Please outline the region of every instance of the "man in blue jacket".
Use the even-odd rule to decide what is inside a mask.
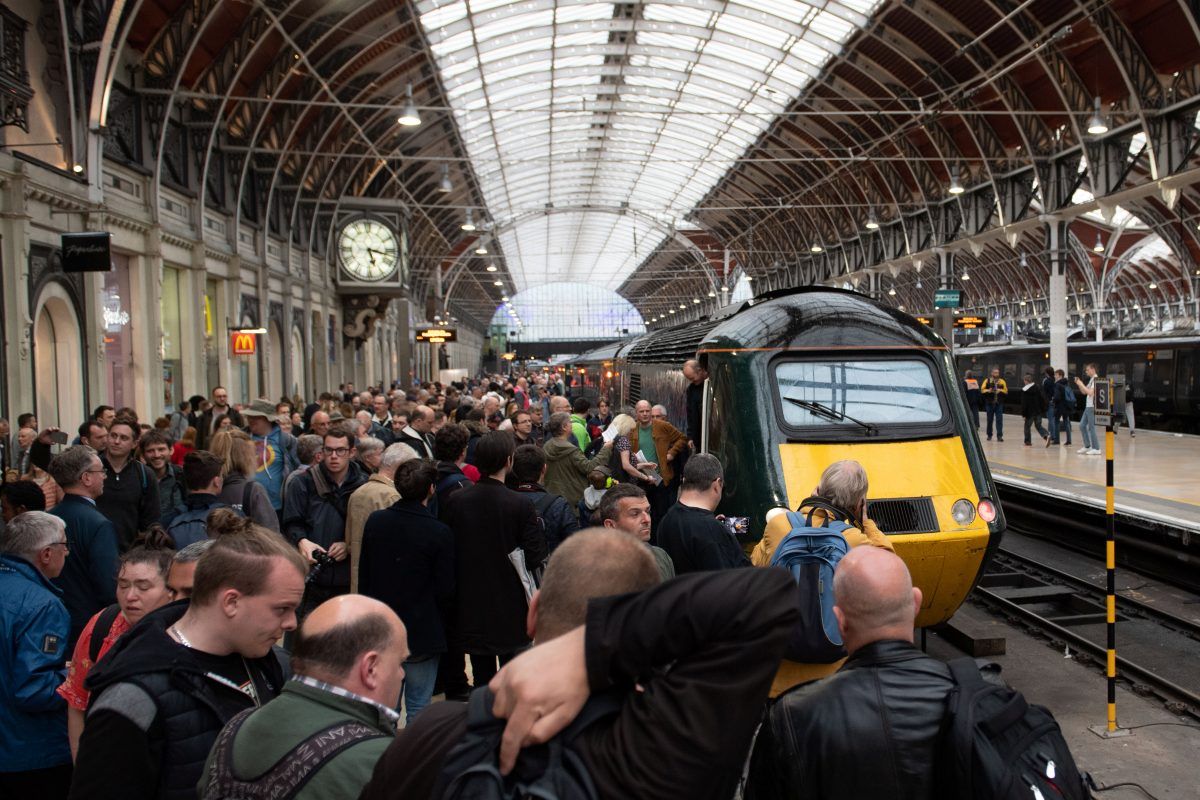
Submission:
[[[69,551],[63,520],[41,511],[29,511],[14,517],[7,525],[0,543],[0,674],[5,677],[0,683],[0,797],[57,799],[67,797],[72,771],[66,726],[65,703],[55,690],[65,679],[69,615],[60,597],[61,591],[50,582],[62,572]]]
[[[113,523],[97,509],[95,500],[103,494],[106,470],[95,450],[85,444],[68,448],[55,456],[48,466],[48,472],[64,491],[65,497],[49,512],[65,521],[68,542],[73,555],[54,582],[63,593],[63,600],[70,615],[70,632],[67,644],[69,652],[73,651],[75,642],[91,617],[98,611],[114,602],[118,567],[118,537]]]

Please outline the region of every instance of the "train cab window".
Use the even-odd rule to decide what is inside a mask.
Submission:
[[[819,433],[822,429],[844,431],[847,425],[862,425],[865,434],[881,433],[881,429],[894,428],[893,433],[908,433],[907,429],[918,428],[925,432],[944,421],[946,413],[930,364],[920,359],[866,359],[855,361],[781,361],[774,367],[778,404],[784,426]]]

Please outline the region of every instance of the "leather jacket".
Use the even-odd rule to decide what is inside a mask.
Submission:
[[[934,797],[933,767],[948,694],[954,685],[946,666],[903,640],[876,641],[854,652],[837,673],[826,679],[797,686],[772,703],[755,743],[746,794],[747,800],[784,800],[884,797],[894,800],[921,800]]]

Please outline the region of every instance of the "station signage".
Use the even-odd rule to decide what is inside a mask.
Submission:
[[[934,308],[957,308],[962,306],[962,291],[953,289],[937,289],[934,295]]]
[[[964,316],[955,317],[953,324],[955,329],[974,330],[981,328],[986,328],[988,324],[984,318],[976,316]]]
[[[105,232],[62,233],[61,240],[62,255],[61,262],[63,271],[68,273],[91,272],[107,272],[112,270],[111,247],[111,233]]]
[[[456,328],[441,327],[429,327],[417,329],[415,339],[419,343],[436,343],[457,342],[457,332]]]
[[[254,355],[256,351],[257,334],[243,331],[236,331],[231,334],[231,353],[234,355],[243,355],[247,356]]]
[[[1113,409],[1112,380],[1097,377],[1094,383],[1094,411],[1096,426],[1107,427],[1111,424],[1111,417]]]
[[[918,316],[914,318],[920,323],[927,326],[932,326],[933,322],[932,318],[924,316]]]

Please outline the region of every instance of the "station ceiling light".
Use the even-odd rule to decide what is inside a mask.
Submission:
[[[420,126],[421,122],[420,116],[413,99],[412,83],[408,83],[406,89],[406,103],[397,121],[401,126],[410,127]]]
[[[488,264],[486,268],[486,272],[493,273],[497,272],[498,268],[493,264]]]
[[[1151,290],[1155,290],[1158,288],[1157,283],[1153,281],[1149,283],[1148,288]]]
[[[476,227],[473,221],[473,214],[471,209],[467,209],[465,219],[461,226],[461,230],[470,232],[476,230]]]
[[[1105,250],[1105,248],[1101,235],[1097,232],[1096,242],[1093,248],[1093,252],[1098,253],[1103,253]]]
[[[961,277],[962,282],[963,281],[969,281],[970,277],[965,267]]]
[[[1027,254],[1023,252],[1020,256],[1020,267],[1024,268],[1028,267]]]
[[[485,243],[481,240],[479,244],[474,251],[476,255],[487,255],[488,251]]]
[[[810,252],[815,254],[823,252],[824,248],[819,242],[814,242],[810,248]]]
[[[701,299],[699,298],[694,298],[693,300],[693,304],[699,304],[701,303]]]
[[[441,167],[441,177],[438,188],[438,191],[442,193],[449,193],[453,191],[453,185],[450,179],[449,172],[449,165],[444,163]]]
[[[950,179],[950,184],[948,190],[949,194],[954,195],[961,195],[965,190],[959,178],[959,167],[956,165],[951,168]]]
[[[879,229],[880,225],[874,209],[873,208],[869,210],[868,218],[865,224],[865,228],[868,230],[875,230]]]
[[[499,287],[499,286],[503,286],[503,282],[499,280],[493,281],[493,285]]]
[[[1110,130],[1105,118],[1101,111],[1101,100],[1099,96],[1094,97],[1094,110],[1092,115],[1088,122],[1087,132],[1092,135],[1098,136],[1106,133]]]
[[[83,165],[79,163],[75,163],[72,168],[72,170],[75,174],[79,174],[83,173],[84,169]]]

